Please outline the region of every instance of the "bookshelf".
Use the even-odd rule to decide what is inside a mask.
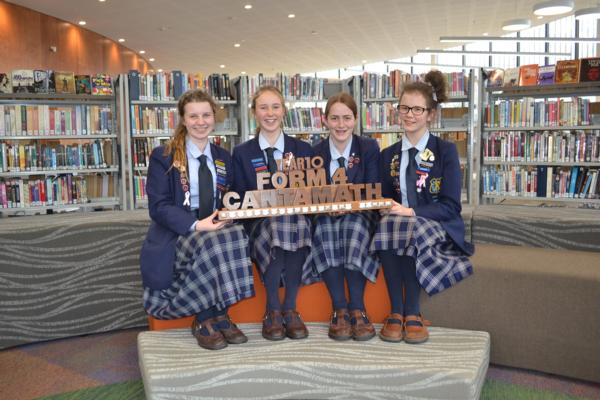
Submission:
[[[481,201],[491,205],[509,202],[523,204],[555,204],[568,207],[591,208],[600,208],[600,194],[598,174],[600,170],[600,104],[595,102],[600,91],[600,82],[588,82],[576,84],[559,84],[523,87],[500,87],[486,88],[482,138]]]
[[[89,211],[120,208],[122,203],[119,187],[120,174],[115,96],[105,96],[76,94],[32,93],[22,93],[0,95],[0,216],[27,215],[73,211]]]
[[[455,143],[459,152],[461,167],[463,172],[462,199],[463,203],[470,203],[472,198],[470,171],[473,171],[472,148],[472,137],[479,133],[479,126],[471,121],[480,121],[477,117],[478,109],[471,93],[476,93],[479,80],[477,70],[471,70],[469,76],[462,72],[446,74],[449,93],[449,100],[443,104],[437,115],[437,120],[432,123],[429,130],[433,134]],[[413,75],[396,70],[387,75],[364,72],[360,78],[360,115],[361,119],[360,130],[361,134],[370,135],[378,140],[381,149],[388,147],[400,140],[403,133],[400,116],[397,108],[399,96],[404,83],[422,79],[419,75]]]
[[[119,94],[121,107],[122,123],[122,135],[125,139],[123,158],[125,160],[124,179],[128,185],[126,189],[128,209],[147,208],[147,196],[145,191],[147,171],[150,154],[154,148],[167,142],[172,136],[178,123],[177,98],[186,91],[193,88],[205,90],[212,95],[218,105],[215,130],[211,136],[212,142],[230,150],[241,138],[242,117],[238,99],[243,95],[242,90],[244,85],[240,78],[230,80],[228,74],[211,74],[205,78],[200,76],[175,71],[144,75],[132,71],[127,75],[119,76]]]

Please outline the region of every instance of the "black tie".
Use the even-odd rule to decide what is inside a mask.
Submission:
[[[265,149],[265,151],[267,155],[267,159],[268,169],[271,174],[273,174],[278,171],[277,170],[277,165],[274,156],[275,147],[269,147]]]
[[[406,171],[406,179],[407,193],[406,191],[409,207],[413,208],[417,206],[417,194],[416,190],[417,174],[417,164],[415,159],[418,149],[413,147],[408,150],[408,165]]]
[[[342,156],[337,159],[338,165],[339,163],[339,168],[344,168],[345,170],[345,158]]]
[[[207,164],[207,159],[206,155],[202,155],[199,157],[200,165],[198,171],[199,201],[198,218],[203,219],[212,214],[214,205],[213,178],[212,174]]]

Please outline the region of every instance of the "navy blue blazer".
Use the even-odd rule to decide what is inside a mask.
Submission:
[[[152,151],[148,171],[146,189],[149,201],[149,213],[152,221],[141,249],[140,262],[143,285],[155,290],[168,288],[172,284],[173,273],[176,256],[176,243],[179,236],[188,233],[190,228],[197,218],[188,205],[184,206],[185,195],[180,180],[180,172],[175,168],[171,168],[173,156],[164,156],[164,146],[159,146]],[[226,174],[226,185],[217,187],[217,197],[216,202],[217,208],[221,208],[223,194],[228,191],[233,181],[233,171],[230,154],[224,149],[211,143],[211,151],[214,162],[219,161],[224,162]]]
[[[355,160],[350,164],[349,160],[346,160],[347,164],[346,173],[349,183],[357,184],[362,183],[379,183],[379,165],[380,151],[376,140],[369,137],[354,135],[352,137],[352,143],[349,156]],[[331,161],[331,156],[329,139],[327,138],[316,144],[313,148],[316,156],[321,156],[324,160],[324,167],[327,172],[327,183],[331,185],[331,179],[329,173],[329,165]]]
[[[414,209],[416,215],[438,221],[446,231],[450,237],[461,250],[468,255],[472,255],[474,251],[472,244],[464,240],[465,230],[463,221],[461,217],[461,174],[458,154],[455,144],[430,135],[426,148],[433,152],[435,159],[427,177],[424,190],[417,194],[417,205]],[[401,194],[398,182],[399,170],[402,154],[402,142],[401,141],[383,150],[381,156],[380,171],[382,182],[382,193],[384,197],[390,197],[401,204]]]
[[[252,160],[262,160],[263,164],[261,164],[263,167],[267,165],[264,154],[259,145],[258,138],[256,137],[236,146],[233,151],[233,163],[234,175],[233,184],[231,189],[239,194],[242,200],[246,191],[250,191],[257,190],[256,175],[256,164],[253,164]],[[291,153],[295,158],[302,157],[313,157],[314,153],[310,145],[303,141],[284,134],[284,154]]]

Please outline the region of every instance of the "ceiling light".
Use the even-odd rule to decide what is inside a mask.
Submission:
[[[587,19],[600,19],[600,6],[596,7],[586,8],[585,9],[577,10],[574,15],[576,19],[580,20]]]
[[[225,68],[225,66],[226,65],[222,64],[221,63],[220,68],[224,69],[222,68]]]
[[[163,72],[163,69],[159,69],[156,71],[160,72]]]
[[[155,60],[155,58],[149,58],[150,63],[151,62],[154,62]]]
[[[574,7],[574,0],[550,0],[548,1],[543,1],[534,5],[533,8],[533,12],[535,15],[548,16],[558,15],[566,13],[572,11]]]
[[[82,26],[86,25],[86,21],[82,21],[84,20],[78,22],[78,24]]]
[[[531,41],[542,42],[563,42],[568,43],[568,42],[591,43],[600,43],[600,38],[584,38],[562,37],[513,37],[491,36],[486,37],[478,36],[441,36],[439,40],[443,43],[462,43],[479,42],[483,41],[485,42],[496,41],[527,42]]]
[[[295,18],[295,14],[290,14],[289,13],[288,18],[292,19]]]
[[[107,0],[97,0],[100,2],[105,2]]]
[[[241,71],[241,75],[245,75],[246,73],[246,71]]]
[[[124,38],[120,38],[119,37],[118,42],[122,43],[126,41],[125,40]]]
[[[511,20],[505,21],[502,25],[502,29],[506,31],[517,31],[525,29],[530,27],[532,22],[528,19],[513,19]]]
[[[237,48],[241,46],[239,43],[235,43],[234,46],[235,47]]]
[[[366,60],[363,60],[361,61],[363,65],[364,64],[368,61]]]
[[[141,54],[145,54],[146,53],[145,50],[140,50],[139,53]]]
[[[488,32],[484,32],[482,35],[484,36],[488,36],[489,35]]]
[[[252,9],[252,5],[251,4],[247,4],[243,7],[248,10],[251,9]]]

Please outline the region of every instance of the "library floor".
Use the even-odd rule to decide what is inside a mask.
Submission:
[[[136,338],[141,329],[131,329],[116,332],[78,337],[28,345],[0,351],[0,399],[22,400],[115,383],[141,379],[138,364]],[[574,380],[547,374],[491,365],[486,376],[488,380],[503,382],[556,393],[590,399],[600,399],[600,384]]]

